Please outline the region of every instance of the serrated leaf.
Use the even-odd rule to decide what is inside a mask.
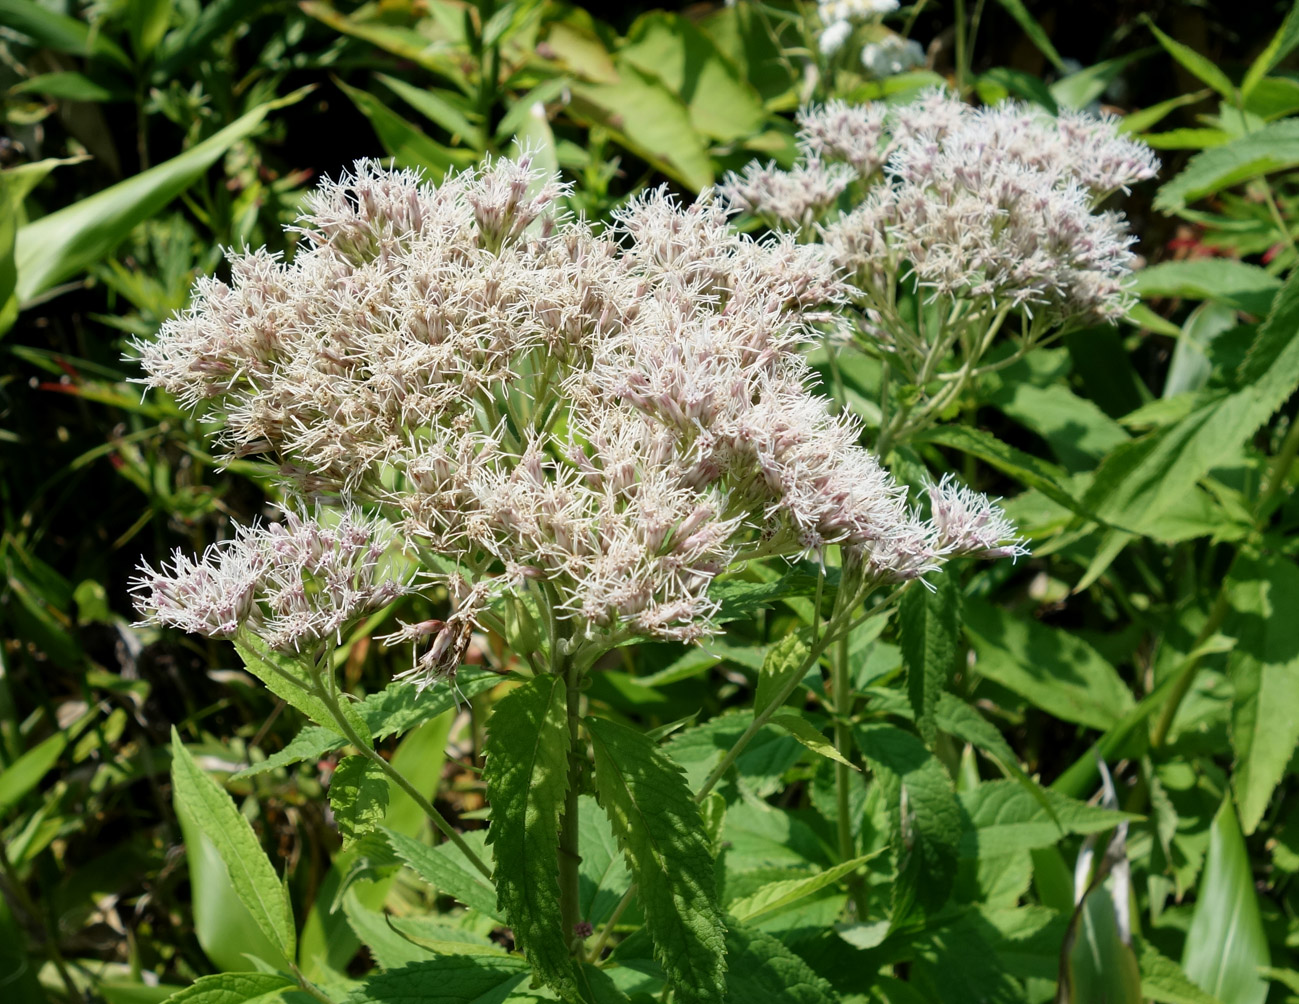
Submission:
[[[246,819],[236,808],[229,795],[198,767],[173,726],[171,742],[173,798],[213,842],[228,872],[231,885],[257,925],[286,960],[294,959],[295,937],[293,914],[287,893]]]
[[[385,970],[396,970],[410,964],[427,960],[431,954],[429,950],[414,944],[391,926],[389,917],[383,911],[366,908],[358,898],[354,887],[343,896],[343,911],[349,927],[369,952],[377,965]]]
[[[1027,699],[1041,709],[1061,719],[1101,729],[1111,728],[1133,708],[1132,695],[1112,665],[1078,636],[1009,614],[985,601],[968,598],[964,609],[964,626],[977,655],[974,671]]]
[[[1266,314],[1283,281],[1258,266],[1232,259],[1191,259],[1179,261],[1166,261],[1138,270],[1132,277],[1130,289],[1141,297],[1171,297],[1218,300],[1240,310],[1259,315]]]
[[[253,635],[246,635],[234,640],[234,646],[246,669],[261,681],[270,691],[318,725],[332,724],[334,719],[324,702],[311,691],[315,684],[316,668],[305,665],[304,657],[289,655],[272,649],[261,639]]]
[[[758,676],[753,709],[755,716],[761,714],[777,701],[783,691],[796,679],[801,679],[807,668],[806,664],[811,651],[809,633],[804,630],[794,630],[769,649]]]
[[[1183,171],[1159,189],[1154,202],[1155,208],[1172,215],[1191,203],[1226,188],[1276,171],[1287,170],[1299,164],[1299,120],[1284,119],[1266,124],[1262,128],[1201,152],[1190,160]]]
[[[803,878],[780,880],[766,884],[753,893],[729,904],[727,913],[741,922],[748,922],[786,908],[836,883],[881,853],[877,851],[842,863],[813,875]]]
[[[406,835],[384,827],[382,830],[394,852],[423,880],[438,891],[454,898],[466,906],[492,918],[500,919],[494,890],[465,868],[447,851],[448,845],[432,847]]]
[[[895,920],[910,914],[913,904],[928,912],[942,906],[949,896],[956,874],[963,823],[961,809],[948,773],[917,736],[888,724],[857,725],[854,734],[862,754],[885,780],[888,792],[888,810],[895,829],[893,844],[898,860],[898,878],[894,888]]]
[[[1234,1004],[1264,1004],[1269,987],[1258,971],[1270,964],[1270,952],[1260,913],[1250,859],[1230,798],[1223,802],[1211,825],[1209,847],[1183,952],[1182,967],[1191,981],[1222,1001]]]
[[[492,813],[488,839],[497,860],[493,871],[498,906],[515,932],[515,939],[539,977],[566,996],[577,993],[568,945],[573,932],[563,931],[560,921],[560,894],[557,869],[560,821],[568,782],[570,738],[566,714],[566,685],[562,676],[537,676],[509,693],[496,704],[488,726],[483,776]]]
[[[1049,789],[1040,789],[1046,805],[1014,780],[982,782],[978,787],[959,796],[972,828],[965,831],[961,841],[962,857],[989,857],[1052,846],[1059,842],[1066,834],[1092,834],[1112,829],[1122,822],[1140,819],[1136,815],[1104,809],[1072,799]]]
[[[716,897],[714,864],[703,821],[680,767],[641,733],[602,719],[585,719],[593,742],[597,796],[626,855],[658,959],[681,1000],[716,1003],[725,997],[724,928]]]
[[[297,990],[297,985],[286,977],[276,973],[247,972],[243,973],[222,973],[200,977],[191,985],[173,994],[166,999],[166,1004],[244,1004],[281,999],[283,992]]]
[[[1196,78],[1219,93],[1229,102],[1234,103],[1236,99],[1235,87],[1227,76],[1213,61],[1186,45],[1170,37],[1151,22],[1149,26],[1159,42],[1171,56]]]
[[[1252,833],[1261,820],[1277,784],[1282,780],[1299,739],[1299,645],[1299,620],[1293,614],[1299,607],[1299,570],[1289,558],[1274,556],[1259,559],[1239,558],[1227,583],[1232,611],[1222,631],[1238,640],[1228,657],[1227,672],[1233,687],[1231,722],[1231,738],[1237,761],[1232,780],[1244,833]]]
[[[1151,944],[1138,937],[1133,937],[1133,944],[1141,975],[1141,991],[1143,997],[1161,1004],[1225,1004],[1192,983],[1180,966],[1162,954]]]
[[[376,743],[396,734],[410,731],[498,684],[502,679],[499,673],[471,666],[463,666],[458,670],[455,688],[447,687],[421,692],[414,683],[403,681],[391,683],[381,691],[369,695],[354,708]],[[251,776],[301,761],[317,759],[348,744],[347,740],[335,730],[321,726],[310,726],[300,731],[288,745],[265,759],[233,775],[238,778]]]
[[[500,1004],[509,997],[510,991],[526,984],[531,975],[528,963],[523,958],[504,956],[448,955],[370,976],[347,998],[347,1004],[474,1004]]]
[[[907,677],[907,690],[918,730],[927,745],[933,747],[937,738],[936,711],[940,697],[955,666],[959,633],[959,594],[952,576],[944,572],[928,576],[926,580],[933,589],[912,589],[903,594],[899,610],[900,645]]]
[[[855,770],[861,770],[840,753],[835,747],[821,732],[805,719],[795,714],[784,714],[773,716],[770,723],[783,729],[795,738],[806,748],[822,756],[843,764]]]
[[[730,924],[725,940],[729,965],[726,977],[727,1000],[733,1004],[767,1002],[774,1004],[834,1004],[839,999],[828,982],[811,968],[805,961],[772,935],[736,924]]]
[[[383,820],[389,803],[389,784],[386,776],[380,767],[366,756],[354,755],[342,759],[332,776],[329,788],[329,801],[335,820],[346,846],[365,834],[373,832]]]

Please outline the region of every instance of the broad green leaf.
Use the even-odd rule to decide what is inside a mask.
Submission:
[[[413,169],[421,172],[428,181],[437,181],[450,171],[470,166],[478,161],[480,154],[475,150],[448,147],[433,140],[415,126],[390,109],[384,101],[367,91],[349,85],[340,80],[335,81],[357,108],[370,122],[383,147],[398,167]]]
[[[138,61],[142,62],[148,59],[165,35],[171,16],[173,5],[172,0],[134,0],[128,6],[128,27],[133,49]]]
[[[779,714],[770,719],[771,724],[783,729],[808,749],[822,756],[843,764],[855,770],[860,769],[845,757],[818,729],[805,719],[795,714]]]
[[[1113,897],[1110,890],[1111,878],[1087,894],[1079,910],[1073,939],[1066,961],[1069,991],[1067,998],[1070,1003],[1101,1002],[1105,1004],[1143,1004],[1142,981],[1136,956],[1131,946],[1124,941],[1118,925]]]
[[[1061,106],[1072,109],[1082,109],[1099,99],[1114,80],[1118,79],[1131,64],[1158,50],[1151,47],[1125,55],[1105,60],[1068,75],[1050,85],[1050,93]]]
[[[759,1004],[833,1004],[840,999],[829,983],[796,954],[771,934],[731,923],[725,937],[726,954],[729,963],[726,975],[726,1000],[735,1004]]]
[[[481,151],[484,146],[482,129],[471,121],[468,103],[463,97],[452,92],[431,88],[416,87],[398,78],[379,73],[376,77],[412,107],[453,136],[459,136],[470,146]]]
[[[124,68],[130,67],[131,61],[125,52],[111,39],[82,20],[57,13],[32,0],[0,0],[0,24],[13,31],[29,37],[40,45],[58,51],[88,57],[104,57]]]
[[[1299,81],[1284,77],[1266,77],[1259,82],[1246,98],[1245,112],[1256,115],[1266,122],[1292,115],[1299,110]]]
[[[960,425],[940,425],[922,432],[914,437],[915,441],[956,449],[982,460],[1028,487],[1037,489],[1049,498],[1073,512],[1090,518],[1090,514],[1083,504],[1062,487],[1067,479],[1066,473],[1053,465],[1008,445],[982,430]]]
[[[1209,382],[1213,367],[1210,357],[1211,346],[1219,336],[1235,328],[1238,323],[1237,308],[1221,301],[1211,301],[1197,305],[1184,323],[1170,362],[1161,393],[1163,399],[1200,390]],[[1077,591],[1081,592],[1084,586],[1078,586]]]
[[[347,890],[343,898],[343,911],[350,927],[378,965],[385,970],[399,969],[407,965],[429,960],[430,950],[413,943],[393,926],[393,919],[380,909],[369,909],[358,900],[355,886]]]
[[[346,847],[365,834],[372,832],[383,820],[389,801],[389,781],[381,768],[366,756],[354,755],[343,759],[333,773],[329,789],[329,803]]]
[[[228,794],[196,765],[173,726],[171,748],[173,797],[179,811],[183,811],[212,842],[226,868],[231,886],[259,929],[286,960],[294,959],[295,939],[293,915],[287,892],[255,836],[247,819],[239,812]]]
[[[70,735],[67,730],[61,730],[51,735],[26,752],[0,771],[0,818],[37,786],[58,760],[69,741]]]
[[[607,921],[630,886],[631,881],[627,866],[608,819],[593,797],[584,794],[579,800],[580,891],[579,908],[581,917],[597,928]]]
[[[1066,66],[1053,45],[1047,33],[1029,12],[1022,0],[997,0],[1000,4],[1015,21],[1037,48],[1061,74],[1067,72]]]
[[[1282,284],[1280,279],[1257,266],[1233,259],[1193,259],[1162,262],[1139,270],[1133,275],[1130,286],[1133,292],[1142,297],[1173,297],[1197,299],[1214,299],[1248,313],[1265,315]]]
[[[1048,386],[1039,386],[1019,377],[1012,369],[1001,375],[1000,386],[987,392],[984,400],[1045,440],[1060,463],[1070,472],[1090,472],[1109,451],[1129,438],[1122,426],[1087,398],[1075,394],[1059,380]]]
[[[801,680],[807,671],[807,663],[811,653],[809,634],[806,630],[792,630],[778,643],[769,649],[759,673],[754,702],[754,715],[760,715],[777,702],[783,691],[796,680]]]
[[[781,880],[766,884],[753,893],[730,903],[726,912],[740,922],[748,922],[789,907],[826,888],[836,884],[877,855],[878,851],[840,864],[805,878]]]
[[[1204,395],[1199,405],[1181,421],[1119,447],[1101,466],[1084,500],[1100,519],[1139,533],[1188,494],[1213,467],[1238,460],[1240,448],[1288,399],[1299,382],[1299,277],[1292,276],[1277,295],[1270,314],[1260,327],[1237,375],[1238,391]]]
[[[1153,22],[1149,22],[1152,33],[1169,54],[1189,72],[1199,80],[1219,93],[1229,102],[1234,102],[1236,95],[1236,89],[1224,72],[1210,59],[1164,33]]]
[[[655,955],[681,1000],[691,1002],[718,1002],[725,996],[724,927],[716,899],[713,859],[700,811],[679,767],[643,734],[603,719],[589,718],[585,721],[593,743],[597,796],[626,855],[655,949]]]
[[[277,973],[247,972],[229,972],[199,977],[193,984],[167,997],[167,1004],[252,1004],[262,1002],[283,1001],[285,991],[298,991],[297,984],[285,976]],[[300,992],[294,997],[305,1000],[311,999]]]
[[[1040,624],[1035,620],[1017,617],[980,599],[967,598],[963,625],[977,655],[973,671],[1020,695],[1042,710],[1063,720],[1107,730],[1133,708],[1132,695],[1112,665],[1077,635]]]
[[[1133,938],[1133,948],[1136,953],[1141,975],[1141,989],[1143,997],[1161,1004],[1225,1004],[1195,985],[1177,963],[1163,955],[1151,944],[1138,937]]]
[[[903,594],[898,615],[903,664],[907,675],[907,691],[918,730],[927,745],[932,749],[937,739],[936,713],[939,700],[955,668],[960,631],[959,596],[955,581],[949,573],[928,575],[926,581],[933,589],[912,589]]]
[[[347,1000],[346,1004],[478,1004],[501,1004],[508,999],[512,990],[525,987],[531,975],[528,963],[518,956],[446,955],[433,960],[419,962],[366,978]]]
[[[299,6],[302,11],[339,32],[362,40],[396,56],[429,70],[453,82],[463,91],[471,94],[471,86],[466,79],[462,56],[454,51],[453,47],[443,44],[430,44],[430,40],[415,29],[392,25],[378,19],[370,20],[349,16],[320,0],[302,0]]]
[[[424,881],[440,893],[447,895],[486,916],[500,919],[494,890],[486,884],[476,872],[471,872],[450,853],[449,845],[445,844],[434,847],[392,829],[384,828],[383,832],[394,852]]]
[[[681,15],[664,11],[652,11],[640,16],[629,29],[626,44],[618,51],[619,60],[660,81],[686,104],[693,127],[702,134],[723,141],[732,141],[758,131],[766,121],[766,112],[756,93],[717,48],[711,39]]]
[[[1299,45],[1299,4],[1293,4],[1281,27],[1249,67],[1242,81],[1241,92],[1248,99],[1265,76]]]
[[[962,829],[961,809],[950,778],[943,766],[914,735],[888,724],[857,725],[854,734],[862,754],[885,780],[888,797],[888,811],[894,827],[893,843],[898,860],[898,877],[894,887],[894,918],[899,921],[909,914],[914,903],[927,913],[937,910],[947,900],[955,880]]]
[[[500,683],[502,678],[498,673],[472,666],[463,666],[458,669],[455,687],[446,686],[421,693],[415,683],[400,681],[391,683],[381,691],[368,696],[354,709],[376,743],[393,735],[408,732]],[[251,776],[304,760],[315,760],[348,744],[346,738],[330,727],[310,726],[305,728],[282,750],[234,775],[238,778]]]
[[[1277,171],[1289,169],[1299,164],[1299,120],[1286,119],[1266,124],[1260,129],[1237,138],[1228,143],[1205,150],[1191,159],[1183,171],[1159,189],[1154,204],[1156,209],[1172,215],[1188,204],[1231,186]]]
[[[959,797],[972,826],[962,836],[961,853],[964,858],[988,857],[1053,846],[1068,834],[1087,834],[1105,832],[1123,822],[1141,818],[1132,814],[1112,811],[1072,799],[1049,789],[1039,789],[1044,797],[1041,801],[1014,780],[986,781]]]
[[[702,725],[684,729],[670,737],[665,749],[672,759],[684,767],[691,787],[697,789],[722,758],[736,743],[755,718],[751,711],[735,710],[715,717]],[[735,763],[734,769],[743,788],[763,798],[782,787],[781,776],[802,757],[802,748],[798,741],[769,724],[756,732]]]
[[[702,138],[691,123],[688,110],[677,96],[673,94],[659,81],[627,63],[619,62],[617,83],[574,82],[569,114],[580,123],[607,126],[619,142],[657,168],[697,191],[713,183],[712,164]]]
[[[1138,134],[1146,132],[1177,108],[1200,101],[1209,95],[1210,91],[1206,89],[1186,93],[1145,108],[1129,113],[1123,117],[1118,126],[1119,132],[1126,134]]]
[[[1232,610],[1222,630],[1237,641],[1228,658],[1228,675],[1233,687],[1231,723],[1231,741],[1237,760],[1232,780],[1244,833],[1252,833],[1261,821],[1275,788],[1284,775],[1299,740],[1299,643],[1299,569],[1289,557],[1273,556],[1258,559],[1241,556],[1237,561],[1226,585]]]
[[[131,91],[117,84],[105,84],[76,71],[62,71],[42,74],[24,80],[10,89],[12,93],[36,93],[67,101],[106,102],[131,100]]]
[[[557,872],[560,820],[568,784],[570,739],[566,713],[566,685],[562,676],[548,675],[534,678],[506,695],[495,706],[488,727],[483,774],[492,814],[488,837],[497,861],[493,872],[499,907],[513,928],[517,945],[526,954],[535,972],[547,983],[566,996],[576,993],[569,943],[575,932],[562,930],[560,919],[560,893]]]
[[[153,216],[197,181],[229,148],[253,134],[270,112],[300,100],[307,90],[300,90],[280,99],[257,106],[214,135],[168,161],[19,228],[15,249],[18,299],[23,305],[58,283],[77,274],[94,262],[105,259],[138,223]]]
[[[252,635],[246,635],[233,641],[246,669],[265,684],[267,689],[319,725],[332,724],[335,719],[323,701],[311,692],[316,684],[315,677],[320,670],[305,663],[305,657],[291,655],[271,649],[262,639]]]
[[[1270,965],[1270,953],[1260,913],[1250,859],[1230,797],[1223,802],[1211,825],[1209,846],[1192,917],[1183,950],[1182,967],[1191,981],[1218,999],[1233,1004],[1262,1004],[1268,994],[1268,986],[1258,970]]]

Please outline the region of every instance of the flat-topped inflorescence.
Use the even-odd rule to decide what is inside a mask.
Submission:
[[[362,506],[400,531],[430,580],[446,584],[461,607],[446,624],[403,628],[403,639],[435,635],[420,669],[428,677],[451,669],[477,614],[502,593],[532,590],[581,638],[645,636],[689,641],[714,629],[710,581],[742,557],[819,555],[827,545],[841,545],[869,582],[912,579],[954,555],[990,551],[986,531],[967,538],[915,513],[900,486],[859,443],[858,422],[829,413],[799,346],[821,337],[848,293],[827,250],[780,236],[758,241],[735,232],[723,207],[707,195],[687,208],[656,191],[632,202],[603,234],[562,212],[565,187],[534,172],[527,161],[500,160],[432,185],[363,161],[353,175],[322,185],[301,222],[302,246],[291,264],[260,251],[231,255],[232,281],[202,280],[189,310],[165,324],[159,338],[135,343],[149,380],[221,425],[218,437],[228,456],[262,455],[277,461],[292,496]],[[178,556],[170,574],[146,571],[139,581],[143,607],[158,622],[222,636],[246,626],[292,646],[336,632],[341,619],[318,615],[296,635],[275,605],[283,592],[256,563],[277,530],[245,531],[198,566]],[[347,611],[368,609],[368,592],[338,598]],[[307,603],[332,602],[332,592],[307,590]],[[292,539],[310,522],[293,515]]]

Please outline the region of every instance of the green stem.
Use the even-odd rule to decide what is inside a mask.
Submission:
[[[844,758],[851,756],[851,718],[853,702],[848,657],[849,634],[843,633],[835,647],[832,669],[832,694],[835,714],[834,729],[835,747]],[[848,861],[857,856],[853,837],[850,799],[852,769],[846,764],[835,761],[838,849],[841,861]],[[864,920],[867,910],[866,889],[860,875],[855,872],[847,877],[848,888],[859,920]]]
[[[1299,414],[1291,419],[1291,423],[1284,440],[1270,467],[1266,484],[1255,509],[1256,524],[1260,529],[1272,513],[1288,478],[1289,473],[1299,451]]]
[[[438,830],[458,848],[475,868],[488,879],[492,878],[492,869],[483,862],[463,838],[421,792],[393,765],[375,750],[371,743],[361,738],[343,712],[336,696],[318,682],[313,691],[324,703],[334,718],[336,725],[351,744],[372,761],[417,804]]]
[[[574,955],[580,954],[585,939],[577,934],[577,926],[581,919],[580,908],[579,797],[583,759],[579,736],[581,694],[580,690],[581,672],[575,660],[568,660],[567,666],[556,664],[555,671],[564,675],[566,682],[566,707],[570,741],[569,772],[559,839],[558,859],[561,923],[566,938]]]
[[[607,921],[588,957],[588,961],[594,964],[598,962],[605,947],[621,917],[630,904],[637,890],[637,886],[634,882],[626,892]]]
[[[1230,568],[1207,618],[1196,638],[1191,650],[1174,673],[1174,683],[1150,736],[1151,747],[1156,749],[1163,745],[1182,701],[1192,685],[1197,669],[1205,654],[1204,645],[1222,624],[1230,610],[1229,594],[1225,583],[1231,578]]]

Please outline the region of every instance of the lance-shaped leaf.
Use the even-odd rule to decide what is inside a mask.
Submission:
[[[348,998],[346,1004],[496,1004],[511,997],[511,991],[527,983],[530,974],[527,963],[518,957],[473,955],[445,955],[433,960],[418,962],[368,977]]]
[[[773,1004],[831,1004],[840,998],[827,981],[813,970],[805,961],[772,935],[732,923],[725,939],[729,965],[726,981],[729,1002],[769,1002]]]
[[[959,594],[951,575],[944,573],[929,576],[927,580],[934,589],[911,589],[902,596],[899,612],[899,626],[903,663],[906,671],[908,692],[918,731],[928,746],[933,747],[939,734],[936,719],[938,702],[955,665],[959,635]]]
[[[173,728],[171,773],[174,798],[178,808],[211,840],[228,872],[230,884],[260,930],[287,961],[294,959],[295,933],[293,916],[287,893],[246,819],[237,809],[229,795],[197,765]]]
[[[657,957],[682,1002],[719,1002],[725,997],[724,927],[716,897],[713,859],[701,814],[686,783],[681,769],[643,734],[603,719],[585,720],[593,741],[597,796],[628,859]]]
[[[238,972],[234,973],[221,973],[199,977],[195,982],[167,998],[167,1004],[253,1004],[257,1002],[281,1004],[286,1000],[285,993],[297,990],[297,984],[285,976],[278,973]]]
[[[567,784],[570,740],[566,716],[566,683],[561,676],[547,675],[534,678],[508,694],[496,706],[489,724],[484,774],[492,815],[487,839],[494,849],[496,865],[493,873],[499,906],[512,927],[517,942],[542,980],[566,996],[577,994],[567,942],[573,933],[562,931],[557,862],[560,821]]]

